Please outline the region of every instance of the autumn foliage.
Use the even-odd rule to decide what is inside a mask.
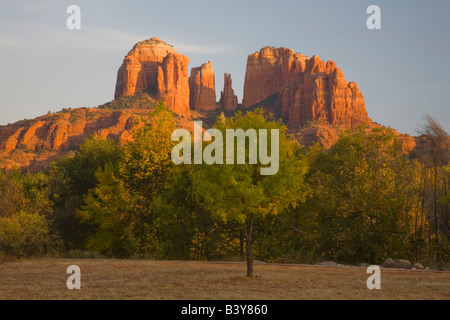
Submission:
[[[160,104],[152,110],[148,121],[135,128],[132,141],[124,145],[97,137],[88,138],[80,149],[54,162],[47,171],[33,175],[14,172],[0,175],[0,252],[20,257],[70,252],[74,250],[88,250],[106,257],[202,260],[248,260],[248,276],[253,258],[266,261],[299,262],[314,262],[327,259],[345,263],[381,263],[388,257],[430,262],[443,266],[449,262],[449,149],[436,122],[428,122],[429,145],[421,151],[405,152],[397,138],[388,128],[367,130],[363,126],[345,131],[330,150],[318,145],[306,149],[288,134],[285,126],[257,111],[218,119],[214,127],[220,130],[233,129],[280,129],[280,165],[278,173],[272,176],[260,176],[260,164],[230,165],[175,165],[171,160],[172,143],[171,135],[176,126],[172,112]]]

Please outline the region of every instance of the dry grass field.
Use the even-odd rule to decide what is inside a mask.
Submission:
[[[17,299],[91,299],[124,300],[128,299],[173,300],[249,300],[356,299],[439,299],[450,300],[450,272],[381,269],[381,290],[368,290],[365,283],[369,275],[364,268],[340,267],[331,267],[302,265],[255,264],[254,279],[246,279],[246,267],[244,263],[129,260],[77,259],[43,259],[0,263],[0,300]],[[65,282],[69,276],[66,272],[68,265],[78,265],[81,270],[81,290],[68,290]]]

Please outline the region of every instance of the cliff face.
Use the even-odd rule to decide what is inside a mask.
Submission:
[[[317,121],[343,127],[351,128],[363,123],[370,125],[372,122],[368,116],[365,107],[364,99],[356,84],[352,82],[348,83],[345,79],[342,72],[333,61],[323,62],[317,55],[309,58],[301,54],[296,53],[287,48],[280,48],[266,47],[248,57],[244,89],[243,107],[253,106],[271,96],[276,95],[276,106],[280,108],[283,119],[288,122],[289,128],[294,128],[312,121]]]
[[[179,115],[189,116],[190,112],[189,101],[189,89],[188,66],[189,60],[186,56],[178,54],[170,54],[164,58],[162,65],[158,67],[156,100],[163,100],[168,108]]]
[[[233,110],[237,108],[238,104],[238,99],[236,95],[235,96],[234,91],[232,88],[232,82],[231,75],[226,73],[224,75],[224,89],[221,93],[220,104],[225,110]]]
[[[129,141],[132,137],[131,131],[138,116],[147,114],[148,110],[136,110],[118,111],[90,108],[80,108],[44,116],[31,120],[22,121],[8,126],[0,127],[0,164],[3,169],[26,168],[35,171],[42,169],[52,160],[70,150],[76,149],[84,142],[85,138],[96,134],[102,137],[115,139],[122,143]]]
[[[180,115],[189,116],[189,91],[188,68],[189,59],[185,56],[177,53],[173,47],[155,37],[148,40],[137,43],[127,55],[118,71],[115,94],[115,99],[125,96],[131,96],[137,93],[145,90],[151,94],[153,98],[165,101],[167,107]]]
[[[214,110],[216,107],[216,102],[215,79],[214,72],[210,61],[201,66],[197,67],[191,69],[191,75],[189,79],[190,95],[190,108],[200,111],[205,111]]]

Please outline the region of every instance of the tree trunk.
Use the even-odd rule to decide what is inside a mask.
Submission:
[[[435,155],[434,170],[434,210],[435,234],[436,240],[435,238],[436,244],[436,258],[439,263],[440,261],[440,254],[439,237],[438,226],[438,222],[437,195],[437,181],[438,177],[437,170],[437,160]]]
[[[417,199],[415,215],[414,228],[414,261],[418,261],[418,223],[420,211],[420,206],[421,200],[423,197],[421,196],[422,186],[422,181],[424,176],[423,169],[422,170],[421,175],[419,183],[419,187]]]
[[[239,236],[240,238],[239,237],[240,245],[240,250],[241,258],[243,259],[245,258],[244,243],[245,238],[244,237],[244,232],[241,228]]]
[[[252,246],[252,238],[253,218],[253,214],[251,214],[248,220],[248,221],[245,222],[244,227],[245,234],[246,238],[246,242],[247,260],[247,277],[253,277],[253,267]]]

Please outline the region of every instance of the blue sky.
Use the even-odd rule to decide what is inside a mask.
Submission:
[[[287,0],[229,1],[138,1],[91,0],[15,1],[0,0],[0,125],[71,107],[94,107],[113,99],[117,71],[124,57],[136,42],[156,36],[174,46],[176,50],[190,57],[189,69],[211,60],[215,71],[217,96],[223,87],[223,73],[231,73],[235,92],[241,102],[247,56],[265,46],[288,47],[307,56],[318,55],[324,60],[332,59],[343,70],[346,80],[356,82],[364,96],[368,113],[372,120],[402,132],[415,135],[424,114],[437,118],[446,131],[450,132],[450,28],[447,20],[450,9],[450,0],[413,1],[347,0],[291,1]],[[68,30],[66,26],[67,6],[77,4],[81,9],[81,30]],[[381,30],[367,30],[367,6],[377,4],[381,9]]]

